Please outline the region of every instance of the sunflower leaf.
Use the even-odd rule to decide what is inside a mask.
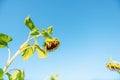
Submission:
[[[30,17],[29,15],[25,20],[24,22],[26,26],[30,29],[31,32],[29,33],[32,35],[36,35],[40,34],[40,33],[39,29],[35,26]]]
[[[15,71],[11,76],[10,74],[10,79],[13,80],[25,80],[25,78],[24,71],[22,70],[19,70]]]
[[[53,34],[53,27],[51,26],[50,25],[47,29],[49,34]]]
[[[1,33],[0,34],[0,48],[4,48],[4,47],[8,46],[8,42],[12,41],[12,38],[9,36],[5,34]]]
[[[38,53],[38,57],[41,58],[47,58],[48,56],[48,55],[45,50],[41,48],[37,45],[34,46],[36,46],[36,50]]]
[[[35,49],[35,47],[31,45],[24,45],[26,46],[22,48],[24,49],[22,52],[22,57],[24,61],[28,60],[34,53]]]
[[[3,69],[0,68],[0,80],[3,80],[3,76],[4,74]]]

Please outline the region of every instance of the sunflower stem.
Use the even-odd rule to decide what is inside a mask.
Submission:
[[[22,49],[25,44],[30,43],[28,42],[35,38],[42,36],[41,34],[34,36],[30,38],[30,35],[28,35],[28,38],[22,45],[10,59],[10,56],[7,58],[9,59],[3,69],[3,70],[5,74],[8,68],[11,64],[21,52],[21,50],[24,50]],[[10,51],[8,47],[9,55],[10,55]]]

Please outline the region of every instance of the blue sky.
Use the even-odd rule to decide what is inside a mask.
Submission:
[[[46,59],[39,59],[35,53],[28,61],[24,62],[23,61],[21,57],[22,56],[18,56],[16,60],[11,64],[10,68],[16,68],[24,69],[26,74],[26,80],[42,80],[47,76],[51,74],[59,73],[61,77],[57,80],[115,80],[119,79],[120,75],[115,72],[112,72],[107,69],[106,70],[105,63],[109,60],[109,56],[113,55],[113,60],[120,61],[120,6],[120,1],[118,0],[58,0],[60,1],[54,0],[4,0],[0,0],[0,32],[8,34],[13,37],[13,40],[9,45],[11,49],[11,55],[12,55],[16,52],[20,45],[21,44],[25,41],[29,32],[29,30],[25,27],[24,23],[24,19],[29,15],[32,19],[35,24],[39,29],[46,28],[51,24],[54,28],[54,32],[53,36],[59,38],[61,42],[61,45],[58,50],[57,50],[53,52],[49,53],[49,57]],[[3,67],[7,59],[7,49],[0,49],[0,66]]]

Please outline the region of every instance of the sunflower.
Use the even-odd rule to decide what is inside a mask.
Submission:
[[[50,52],[57,49],[60,44],[60,41],[56,38],[49,38],[48,40],[47,38],[44,44],[44,47],[47,52]]]
[[[120,64],[113,62],[107,62],[106,65],[107,68],[114,71],[120,71]]]

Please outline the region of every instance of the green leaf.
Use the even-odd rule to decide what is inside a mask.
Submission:
[[[30,17],[29,15],[25,20],[24,22],[26,26],[30,29],[31,32],[29,33],[32,35],[36,35],[40,34],[40,33],[39,29],[35,26]]]
[[[12,38],[9,36],[5,34],[1,33],[0,34],[0,40],[5,41],[3,42],[8,42],[12,41]]]
[[[39,30],[35,27],[30,33],[32,35],[39,35],[40,34]]]
[[[5,42],[0,40],[0,48],[3,48],[7,46],[8,44]]]
[[[45,29],[42,29],[42,34],[45,39],[51,39],[52,38],[49,34]]]
[[[50,76],[51,80],[56,80],[56,78],[52,75]]]
[[[58,73],[56,73],[56,77],[60,77],[60,74]]]
[[[37,45],[34,46],[36,46],[36,50],[38,53],[38,57],[41,58],[47,58],[48,56],[48,55],[45,51],[45,50],[41,48]]]
[[[35,26],[31,19],[30,20],[30,16],[28,16],[25,20],[24,22],[27,27],[31,30],[32,30],[36,27]]]
[[[28,60],[34,53],[35,47],[36,46],[29,45],[25,45],[27,46],[23,47],[24,50],[22,52],[22,56],[24,61]]]
[[[53,34],[53,27],[51,26],[50,25],[47,29],[49,34]]]
[[[0,80],[4,78],[3,77],[4,73],[2,69],[0,67]]]
[[[25,80],[25,78],[24,71],[22,70],[18,70],[16,71],[10,76],[11,78],[9,79],[14,80]]]
[[[8,44],[8,42],[12,41],[12,38],[9,36],[5,34],[1,33],[0,34],[0,48],[3,48],[7,46]]]

